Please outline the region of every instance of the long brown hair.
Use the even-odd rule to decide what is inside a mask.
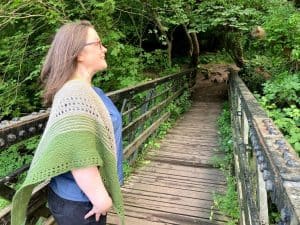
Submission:
[[[93,27],[89,21],[81,21],[75,22],[68,23],[62,26],[57,32],[48,51],[41,73],[41,80],[43,84],[44,88],[43,98],[45,106],[51,106],[55,93],[63,86],[66,81],[68,81],[75,71],[77,64],[77,56],[84,46],[86,40],[88,29]]]

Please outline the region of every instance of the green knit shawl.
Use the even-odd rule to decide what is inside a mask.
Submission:
[[[116,157],[116,148],[112,123],[108,112],[103,102],[92,88],[83,82],[74,80],[68,82],[56,93],[49,118],[44,132],[37,148],[25,181],[15,195],[12,202],[11,225],[21,225],[25,224],[26,218],[26,209],[30,199],[33,188],[40,183],[53,177],[71,170],[77,168],[92,166],[98,166],[100,171],[101,177],[108,192],[112,199],[114,208],[124,225],[124,210],[122,197],[118,179]]]

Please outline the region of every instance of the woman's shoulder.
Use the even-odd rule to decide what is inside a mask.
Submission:
[[[82,113],[87,111],[96,111],[95,109],[94,96],[93,89],[87,85],[82,82],[73,81],[69,82],[68,82],[55,94],[52,105],[52,111],[58,113],[58,115],[62,113],[63,111],[65,115],[67,111],[68,112],[76,113]]]
[[[87,84],[81,81],[77,80],[69,80],[71,81],[67,81],[57,93],[64,92],[72,91],[76,90],[77,91],[83,90],[81,91],[87,91],[88,89],[92,89],[90,88],[92,87]],[[71,92],[73,93],[75,92]]]
[[[91,87],[84,83],[84,82],[72,80],[73,81],[69,81],[62,86],[59,91],[55,94],[53,103],[58,101],[71,100],[69,101],[75,100],[86,99],[91,97]]]
[[[60,118],[60,115],[74,115],[80,114],[80,115],[84,114],[87,116],[92,117],[98,119],[105,118],[105,108],[102,102],[97,94],[93,88],[89,85],[81,81],[73,80],[67,82],[56,94],[53,101],[52,108],[52,115],[55,115],[55,117]]]

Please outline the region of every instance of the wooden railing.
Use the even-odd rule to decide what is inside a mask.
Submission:
[[[300,225],[300,161],[294,150],[284,138],[282,134],[276,127],[273,122],[259,105],[254,97],[239,77],[235,71],[231,71],[229,82],[230,82],[230,95],[233,135],[234,136],[235,170],[238,180],[237,184],[241,209],[241,224],[247,224],[256,225],[269,224],[270,209],[276,207],[280,217],[279,225]]]
[[[179,73],[171,75],[131,87],[108,93],[108,95],[122,112],[123,125],[123,129],[122,133],[123,137],[124,152],[124,159],[131,163],[135,160],[139,149],[149,136],[153,134],[157,129],[170,115],[166,107],[177,98],[194,83],[195,73],[195,69],[190,69]],[[19,118],[15,118],[11,121],[2,121],[0,124],[0,153],[11,145],[18,142],[42,133],[47,121],[51,109],[39,111],[27,116]],[[43,183],[34,189],[33,195],[29,204],[27,215],[27,225],[34,225],[42,217],[47,219],[50,215],[49,211],[46,205],[46,188],[47,183]],[[4,177],[0,178],[0,196],[10,202],[16,190],[10,186],[12,186],[19,181],[19,176],[28,170],[29,165],[23,165],[22,167]],[[10,224],[10,216],[11,204],[0,211],[0,225],[6,225]],[[50,224],[54,221],[50,219],[43,224]]]

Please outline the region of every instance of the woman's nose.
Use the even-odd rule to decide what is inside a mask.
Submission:
[[[105,54],[107,52],[107,48],[103,45],[102,46],[102,50]]]

